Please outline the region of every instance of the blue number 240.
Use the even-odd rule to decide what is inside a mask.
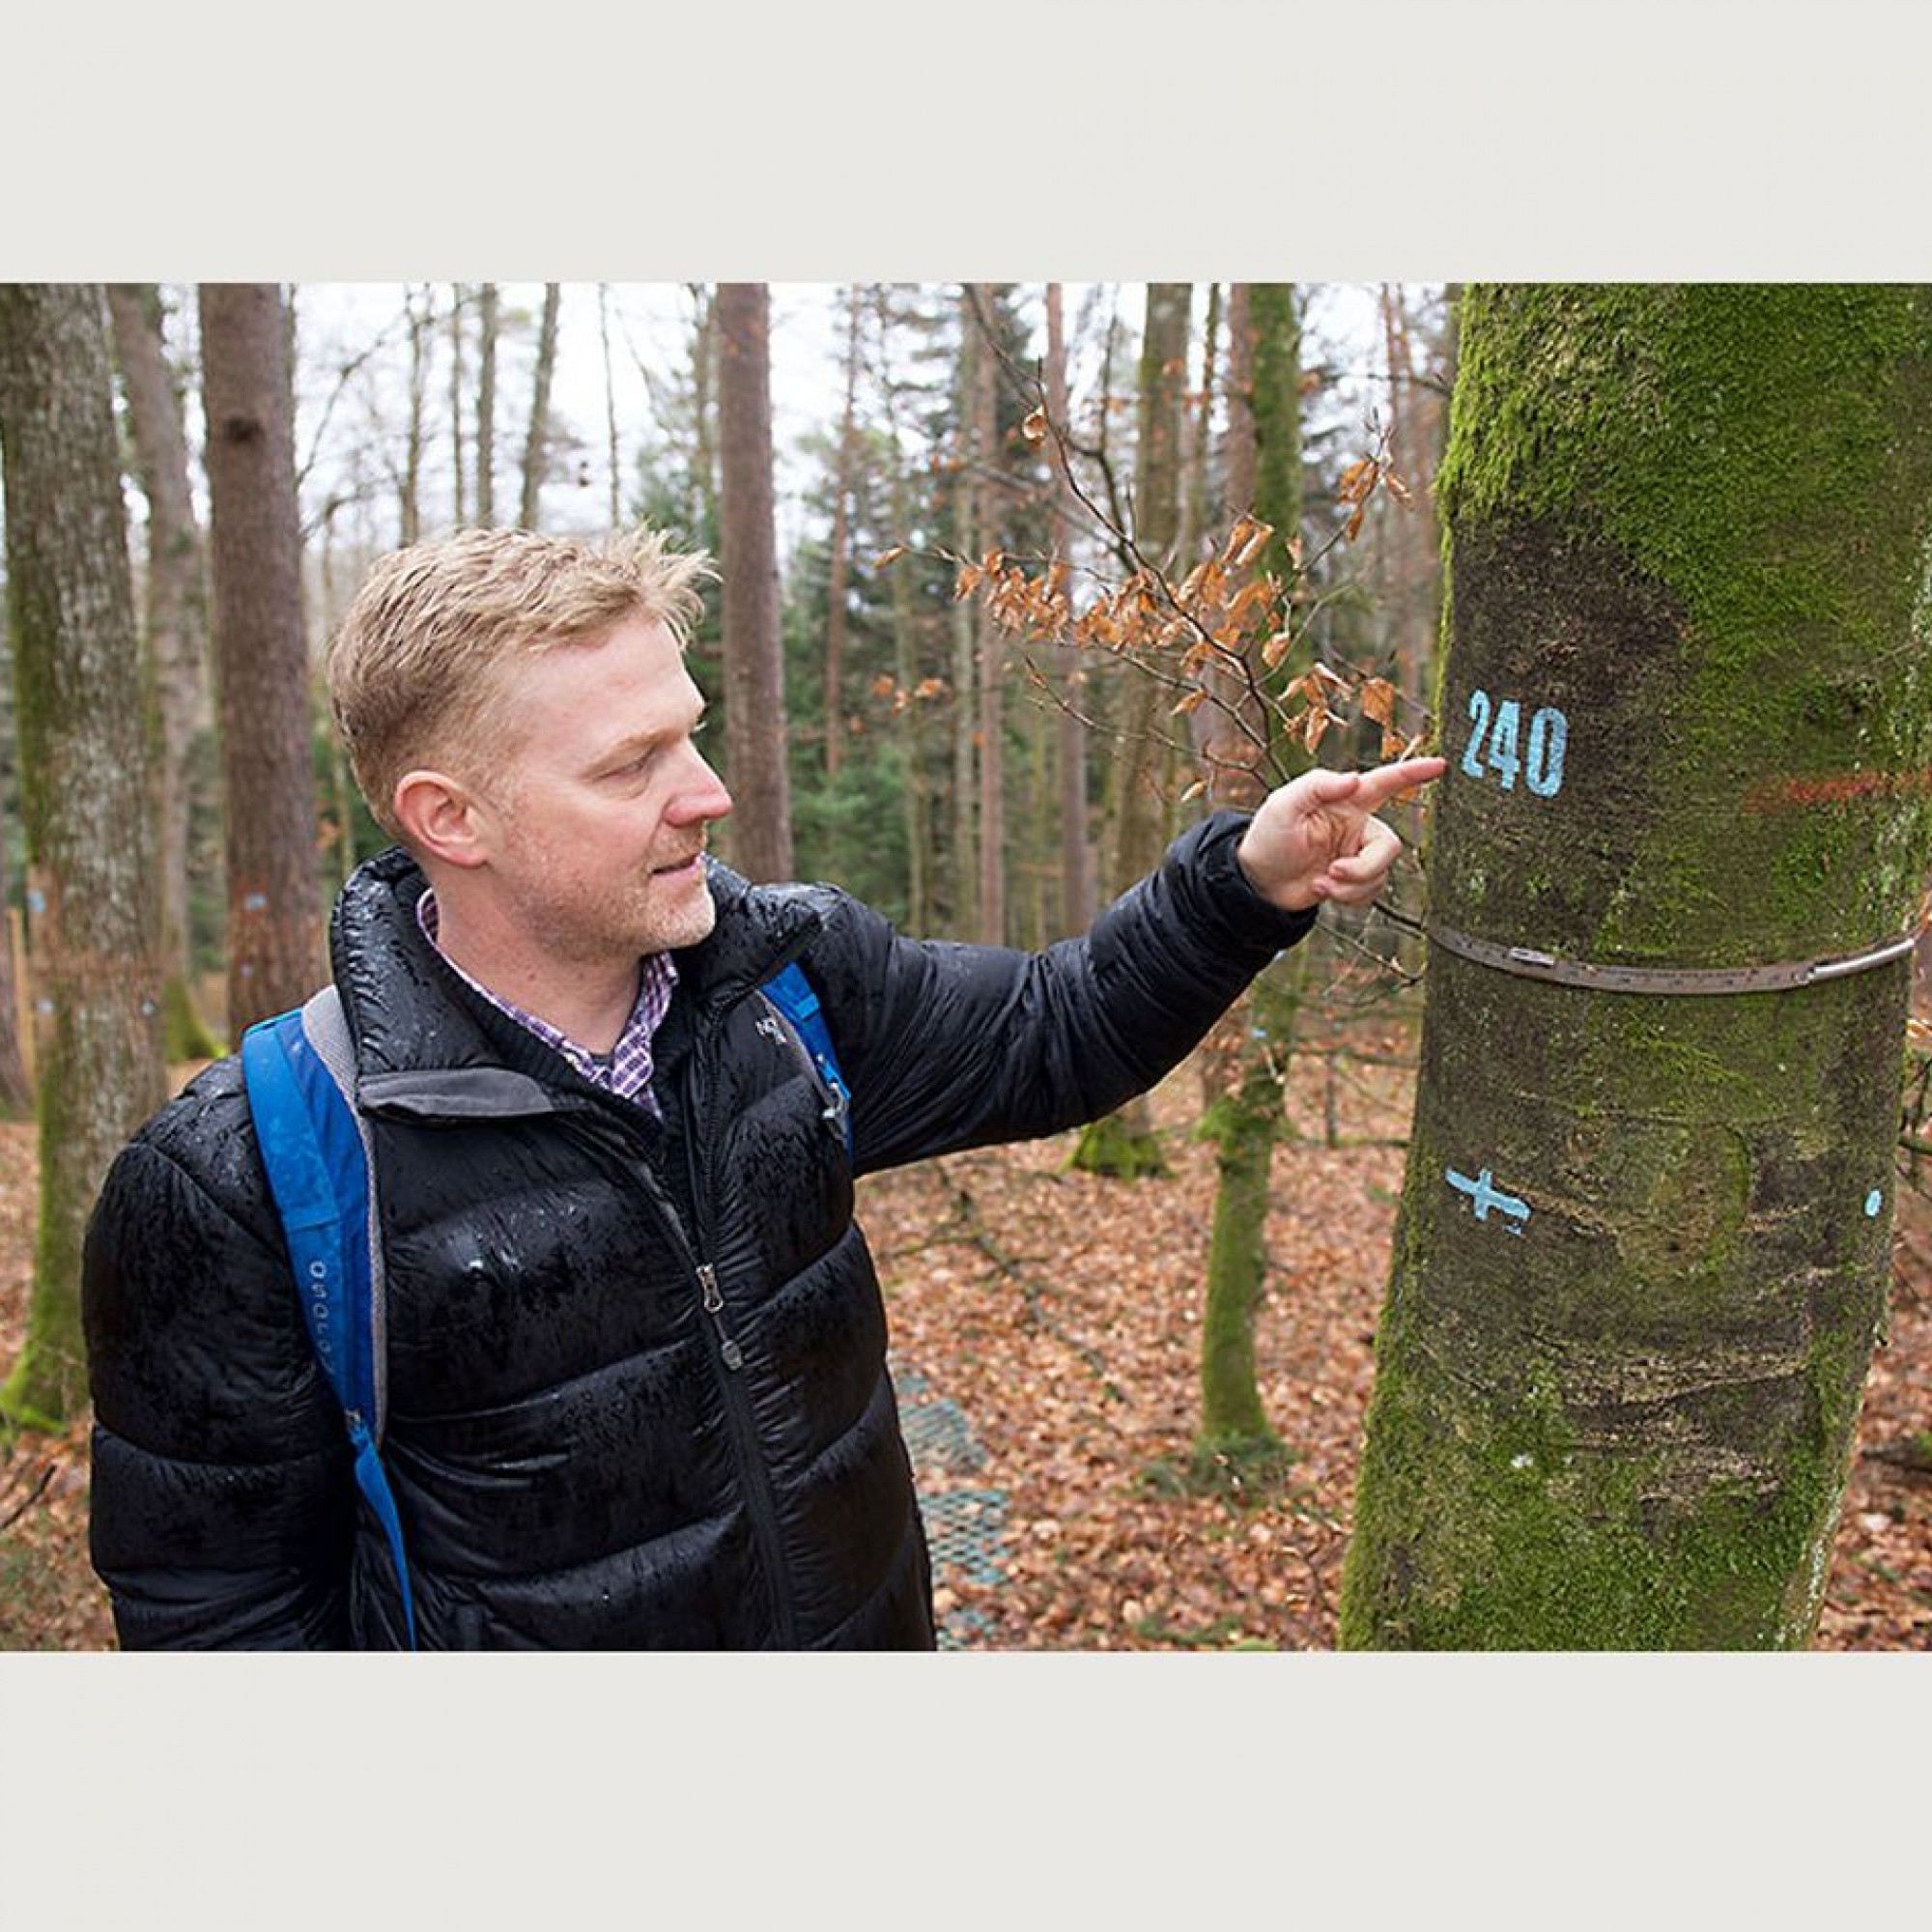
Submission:
[[[1468,711],[1475,725],[1462,761],[1462,771],[1480,780],[1494,774],[1503,789],[1513,789],[1520,774],[1531,794],[1545,798],[1554,797],[1561,789],[1567,742],[1567,719],[1562,711],[1548,706],[1537,710],[1530,719],[1526,749],[1520,747],[1520,705],[1514,698],[1493,704],[1489,694],[1479,689],[1472,692]]]

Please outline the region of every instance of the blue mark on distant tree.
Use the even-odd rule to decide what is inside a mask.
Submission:
[[[1521,1199],[1503,1192],[1494,1186],[1492,1170],[1485,1167],[1474,1180],[1452,1168],[1446,1171],[1446,1179],[1451,1186],[1470,1196],[1476,1220],[1486,1222],[1492,1208],[1514,1223],[1526,1222],[1532,1213],[1529,1205]],[[1510,1225],[1507,1232],[1520,1236],[1522,1232],[1521,1225]]]
[[[1869,1218],[1877,1218],[1883,1205],[1883,1194],[1881,1189],[1875,1188],[1870,1191],[1865,1200],[1864,1207],[1865,1215]]]

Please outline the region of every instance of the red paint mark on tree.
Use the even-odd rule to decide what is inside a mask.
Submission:
[[[1746,812],[1761,813],[1824,805],[1843,804],[1873,797],[1900,798],[1932,794],[1932,769],[1911,772],[1854,772],[1771,781],[1752,787],[1741,802]]]

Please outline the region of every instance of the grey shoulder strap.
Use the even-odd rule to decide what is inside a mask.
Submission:
[[[377,1413],[373,1420],[376,1438],[381,1441],[386,1417],[386,1281],[379,1211],[379,1184],[370,1124],[357,1102],[355,1050],[337,988],[330,981],[301,1007],[301,1029],[345,1101],[360,1141],[368,1185],[365,1236],[372,1301],[371,1320]]]

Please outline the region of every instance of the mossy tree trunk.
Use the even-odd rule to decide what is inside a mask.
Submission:
[[[190,887],[189,841],[194,741],[210,726],[207,666],[208,611],[205,548],[193,503],[180,384],[166,354],[162,297],[158,286],[122,284],[108,288],[113,338],[123,382],[139,482],[148,507],[145,632],[155,700],[156,818],[158,827],[165,1044],[171,1062],[211,1057],[221,1051],[194,999],[189,919]]]
[[[1345,1648],[1799,1648],[1814,1631],[1870,1353],[1884,1320],[1908,958],[1781,991],[1669,993],[1542,982],[1432,946],[1417,1101],[1341,1609]],[[1904,286],[1471,288],[1441,489],[1449,575],[1441,724],[1451,769],[1437,795],[1430,870],[1432,925],[1484,943],[1597,964],[1711,971],[1858,955],[1912,926],[1932,855],[1932,617],[1925,566],[1932,517],[1932,292]]]
[[[1268,1255],[1265,1231],[1273,1152],[1284,1124],[1284,1084],[1307,980],[1306,946],[1274,961],[1210,1039],[1206,1062],[1215,1091],[1199,1129],[1216,1148],[1217,1179],[1207,1274],[1201,1370],[1202,1412],[1195,1447],[1197,1465],[1241,1468],[1279,1452],[1281,1444],[1265,1414],[1257,1380],[1254,1321],[1265,1288]],[[1241,337],[1230,359],[1241,391],[1231,404],[1230,519],[1249,512],[1275,530],[1259,567],[1292,582],[1287,542],[1298,529],[1302,508],[1298,316],[1293,284],[1237,287],[1231,304],[1231,326]],[[1242,771],[1235,761],[1236,737],[1210,764],[1210,803],[1240,808],[1258,805],[1275,774]],[[1309,759],[1272,734],[1272,755],[1284,772],[1305,767]],[[1248,729],[1268,739],[1271,721],[1249,710]],[[1297,662],[1283,668],[1286,676],[1304,668]]]
[[[80,1250],[87,1217],[110,1161],[130,1133],[165,1098],[159,1007],[159,916],[145,700],[121,488],[104,293],[99,285],[0,285],[0,461],[4,461],[8,607],[14,646],[22,795],[37,933],[40,997],[53,1007],[39,1065],[40,1193],[26,1346],[0,1391],[0,1416],[13,1425],[57,1428],[85,1403],[87,1384],[78,1293]]]

